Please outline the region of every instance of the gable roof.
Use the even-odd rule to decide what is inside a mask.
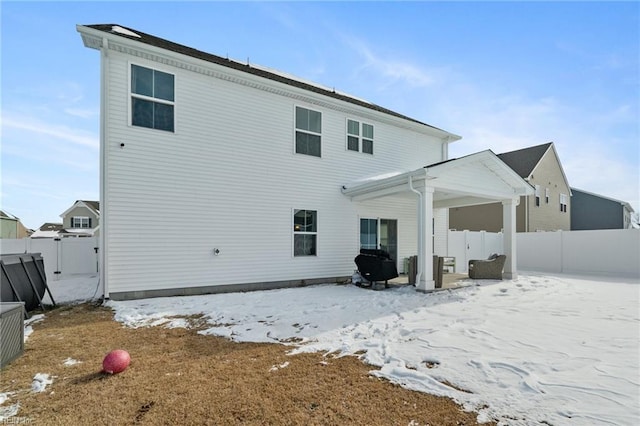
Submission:
[[[99,201],[80,200],[76,200],[71,207],[61,214],[60,217],[64,217],[65,216],[76,207],[85,207],[94,213],[96,217],[100,217],[99,205]]]
[[[344,195],[361,201],[403,193],[414,197],[412,187],[413,183],[422,180],[424,185],[434,189],[433,198],[433,208],[447,208],[489,203],[533,194],[533,187],[500,159],[490,149],[469,155],[432,164],[416,170],[384,174],[356,181],[343,185],[341,190]],[[476,178],[471,182],[467,181],[470,174]]]
[[[0,210],[0,218],[12,220],[19,221],[19,218],[3,210]]]
[[[99,201],[80,200],[79,200],[89,207],[97,213],[99,214]]]
[[[332,90],[278,73],[269,71],[261,67],[252,66],[248,63],[245,64],[202,51],[116,24],[93,24],[82,26],[128,39],[137,42],[164,49],[229,68],[309,91],[343,101],[389,115],[416,123],[442,132],[446,131],[372,103]],[[458,140],[459,136],[451,134],[451,141]]]
[[[551,142],[544,144],[517,150],[500,154],[497,156],[523,178],[528,178],[549,148],[554,144]]]

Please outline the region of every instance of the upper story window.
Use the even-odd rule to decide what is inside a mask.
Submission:
[[[347,149],[353,151],[373,154],[373,147],[374,129],[373,125],[358,122],[358,121],[347,119]]]
[[[549,204],[550,194],[550,190],[549,188],[545,188],[545,196],[546,204]]]
[[[173,132],[174,130],[174,96],[175,88],[174,75],[148,68],[132,64],[131,67],[131,125]]]
[[[566,213],[567,211],[567,195],[565,194],[560,194],[560,211]]]
[[[313,210],[294,210],[293,224],[294,242],[294,256],[313,256],[317,255],[317,211]]]
[[[71,220],[71,228],[91,228],[91,218],[87,217],[72,217]]]
[[[535,204],[538,208],[540,205],[540,185],[535,185]]]
[[[296,107],[295,112],[295,153],[321,157],[321,136],[322,118],[320,112],[300,107]]]

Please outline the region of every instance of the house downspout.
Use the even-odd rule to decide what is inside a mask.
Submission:
[[[423,216],[424,218],[423,209],[423,194],[419,191],[414,188],[412,182],[412,175],[409,175],[408,179],[409,189],[418,195],[420,201],[418,211],[418,236],[422,235],[423,221],[424,223]],[[422,262],[421,258],[422,256],[418,256],[416,276],[416,287],[420,281],[422,273]],[[422,238],[418,237],[418,254],[422,253],[425,249],[421,246]]]
[[[105,180],[107,164],[107,113],[108,73],[109,60],[108,53],[109,44],[108,40],[105,36],[102,41],[101,58],[101,73],[100,77],[101,81],[100,106],[100,175],[99,182],[100,212],[101,218],[100,225],[99,248],[100,269],[99,278],[102,283],[103,293],[103,297],[106,301],[109,297],[109,291],[107,283],[108,276],[107,269],[107,245],[108,221],[108,209],[106,197],[106,184]]]

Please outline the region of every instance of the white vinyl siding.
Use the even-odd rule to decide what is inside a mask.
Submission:
[[[296,130],[295,107],[321,112],[313,103],[299,100],[299,91],[290,97],[194,72],[136,59],[141,66],[170,72],[176,76],[175,98],[181,102],[175,110],[175,121],[180,124],[179,132],[153,132],[153,143],[149,143],[149,129],[127,126],[129,110],[129,56],[109,50],[105,134],[105,197],[101,204],[102,220],[109,234],[104,236],[108,252],[107,272],[109,292],[141,291],[347,276],[356,268],[353,259],[358,254],[360,206],[341,194],[340,186],[364,177],[400,170],[415,169],[441,160],[442,140],[426,133],[427,129],[411,123],[401,123],[404,127],[394,126],[394,118],[341,102],[335,109],[321,108],[322,162],[310,156],[292,153],[292,134]],[[416,254],[415,233],[416,199],[377,204],[368,217],[397,217],[399,221],[399,259]],[[321,212],[321,224],[317,240],[317,256],[292,256],[292,209],[299,208]],[[345,121],[349,116],[364,116],[375,127],[376,155],[345,155]],[[305,91],[303,96],[325,100],[318,95]],[[212,255],[214,247],[220,250],[218,257]]]

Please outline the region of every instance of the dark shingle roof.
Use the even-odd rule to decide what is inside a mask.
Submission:
[[[443,131],[443,130],[409,117],[379,106],[307,83],[261,69],[252,67],[248,64],[244,64],[225,58],[182,45],[117,24],[96,24],[92,25],[85,25],[86,27],[117,35],[121,37],[158,47],[230,68],[268,79],[337,99],[403,119],[429,127],[438,130]],[[140,36],[127,35],[122,32],[113,31],[114,26],[126,29]]]
[[[57,223],[44,223],[39,229],[38,227],[39,230],[44,231],[59,231],[63,229],[63,224]]]
[[[97,212],[99,212],[99,202],[97,201],[79,200],[80,201],[94,209]]]
[[[2,218],[14,220],[19,220],[18,218],[14,216],[7,212],[0,210],[0,217]]]
[[[528,178],[545,153],[552,144],[552,142],[544,144],[504,153],[498,155],[499,158],[523,178]]]

